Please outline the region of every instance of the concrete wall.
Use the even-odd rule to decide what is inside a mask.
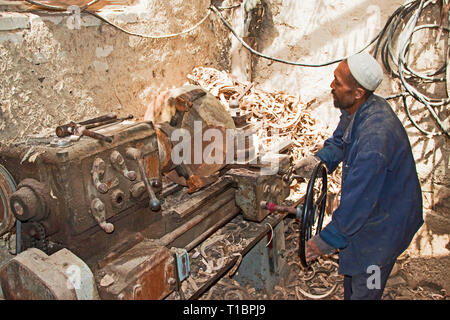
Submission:
[[[223,26],[210,16],[194,31],[182,36],[165,39],[149,39],[128,35],[90,15],[81,14],[79,21],[74,14],[41,12],[23,13],[0,12],[0,134],[2,142],[17,140],[29,133],[39,133],[44,129],[53,130],[57,125],[65,123],[70,119],[77,121],[113,111],[123,115],[133,114],[137,117],[142,117],[151,98],[160,89],[181,85],[187,81],[186,75],[196,66],[212,66],[222,70],[229,66],[227,54],[230,40],[226,37]],[[192,27],[208,13],[209,0],[168,1],[142,0],[137,5],[123,10],[103,8],[100,14],[124,28],[134,32],[154,35],[173,34]]]
[[[289,0],[261,0],[265,10],[257,42],[257,49],[267,55],[287,60],[315,64],[319,64],[350,55],[361,49],[375,37],[395,10],[406,1],[394,0],[358,0],[352,1],[334,0],[301,1]],[[400,99],[390,100],[392,106],[408,132],[423,190],[424,207],[434,211],[425,217],[426,223],[412,245],[416,254],[423,255],[449,254],[450,210],[449,139],[442,136],[430,138],[423,135],[412,125],[405,113]],[[271,90],[282,90],[292,93],[299,93],[305,102],[312,101],[313,114],[328,125],[330,136],[339,121],[339,111],[333,107],[330,85],[333,79],[333,72],[338,64],[317,68],[309,68],[288,65],[253,56],[251,71],[247,76],[261,87]],[[441,36],[440,40],[436,41],[436,29],[418,32],[414,35],[411,50],[411,65],[419,71],[437,68],[445,62],[445,43],[448,39],[448,32]],[[427,130],[436,130],[436,126],[423,105],[408,98],[414,118]],[[404,91],[398,80],[392,77],[386,71],[383,82],[376,92],[383,97]],[[444,97],[448,94],[445,83],[428,85],[424,89],[434,97]],[[439,22],[439,10],[433,10],[425,13],[419,24]],[[449,128],[448,106],[437,111]],[[245,73],[234,71],[248,69],[245,61],[241,68],[236,66],[236,61],[232,59],[232,69],[239,77]],[[246,51],[236,44],[237,50]],[[236,13],[235,17],[243,16],[243,13]],[[234,20],[235,26],[239,26],[238,21]]]

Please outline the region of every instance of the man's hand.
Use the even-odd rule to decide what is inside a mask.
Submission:
[[[338,250],[324,241],[319,235],[315,235],[309,240],[305,243],[305,254],[306,262],[308,263],[316,259],[320,256],[325,255],[329,255],[334,253]]]
[[[321,160],[318,157],[314,156],[309,156],[295,162],[294,165],[294,169],[297,175],[298,175],[304,178],[310,178],[314,169],[318,164]]]
[[[305,254],[306,262],[308,263],[316,259],[323,254],[318,247],[313,238],[309,240],[308,240],[305,245]]]

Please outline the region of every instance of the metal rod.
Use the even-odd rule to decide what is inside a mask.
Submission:
[[[162,245],[166,246],[174,241],[183,234],[195,226],[202,221],[212,213],[222,206],[226,203],[234,199],[234,193],[235,193],[234,189],[230,189],[225,192],[224,197],[212,205],[206,210],[197,215],[189,221],[166,235],[159,239]]]
[[[20,220],[16,220],[16,255],[20,253],[21,251],[21,222]]]
[[[86,129],[82,130],[82,136],[87,136],[98,140],[105,141],[109,143],[112,143],[113,139],[111,137],[105,136],[99,133]]]
[[[111,120],[102,121],[86,125],[86,129],[90,129],[105,125],[110,124],[117,122],[121,122],[121,121],[133,119],[134,116],[131,114],[127,116],[128,117],[109,119]]]
[[[297,209],[293,207],[280,206],[273,203],[268,202],[264,201],[261,201],[260,206],[261,204],[261,208],[269,210],[271,212],[276,212],[274,211],[281,212],[286,212],[291,214],[295,214],[297,213]]]
[[[185,249],[189,252],[208,237],[211,235],[233,218],[237,216],[240,211],[240,209],[236,207],[236,209],[232,211],[225,216],[219,221],[204,232],[187,245],[186,244]]]
[[[139,169],[140,171],[141,177],[143,180],[150,198],[149,203],[151,210],[155,211],[159,211],[161,207],[160,202],[157,198],[155,194],[147,176],[145,172],[144,166],[142,157],[141,158],[137,160]]]
[[[198,290],[187,300],[194,300],[198,299],[201,295],[213,285],[227,272],[235,265],[239,258],[238,256],[234,256],[230,262],[229,262],[221,269],[211,278]],[[270,223],[271,227],[267,227],[257,236],[253,240],[249,245],[247,245],[241,253],[242,257],[246,255],[267,233],[275,228],[288,214],[281,214],[274,222]]]
[[[83,125],[94,124],[92,123],[102,122],[118,118],[116,113],[111,113],[109,114],[108,114],[94,118],[80,122],[78,124]]]

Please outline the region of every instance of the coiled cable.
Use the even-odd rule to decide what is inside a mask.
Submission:
[[[434,24],[417,25],[419,18],[426,7],[434,3],[430,0],[415,0],[399,7],[391,17],[382,32],[376,44],[374,55],[376,57],[379,51],[382,62],[385,69],[400,80],[406,91],[398,95],[386,98],[387,99],[402,97],[402,101],[405,112],[412,124],[422,133],[430,137],[441,135],[445,135],[450,138],[448,129],[446,129],[435,108],[444,106],[450,103],[450,98],[444,98],[440,99],[432,98],[420,92],[408,80],[418,80],[422,82],[440,82],[445,81],[445,77],[438,76],[444,73],[447,67],[447,63],[445,63],[435,71],[423,72],[421,73],[414,71],[407,61],[407,57],[414,33],[420,30],[432,28],[440,28],[441,32],[446,32],[448,37],[449,28]],[[409,95],[425,106],[431,116],[437,124],[439,131],[431,132],[424,129],[413,119],[406,98]],[[397,53],[394,52],[394,46],[397,46]],[[397,31],[403,29],[399,34]]]

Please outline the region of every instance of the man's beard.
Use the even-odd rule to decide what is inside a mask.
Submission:
[[[333,102],[334,106],[335,107],[339,109],[345,109],[343,110],[350,108],[352,106],[351,104],[347,105],[342,104],[342,103],[332,91]]]

